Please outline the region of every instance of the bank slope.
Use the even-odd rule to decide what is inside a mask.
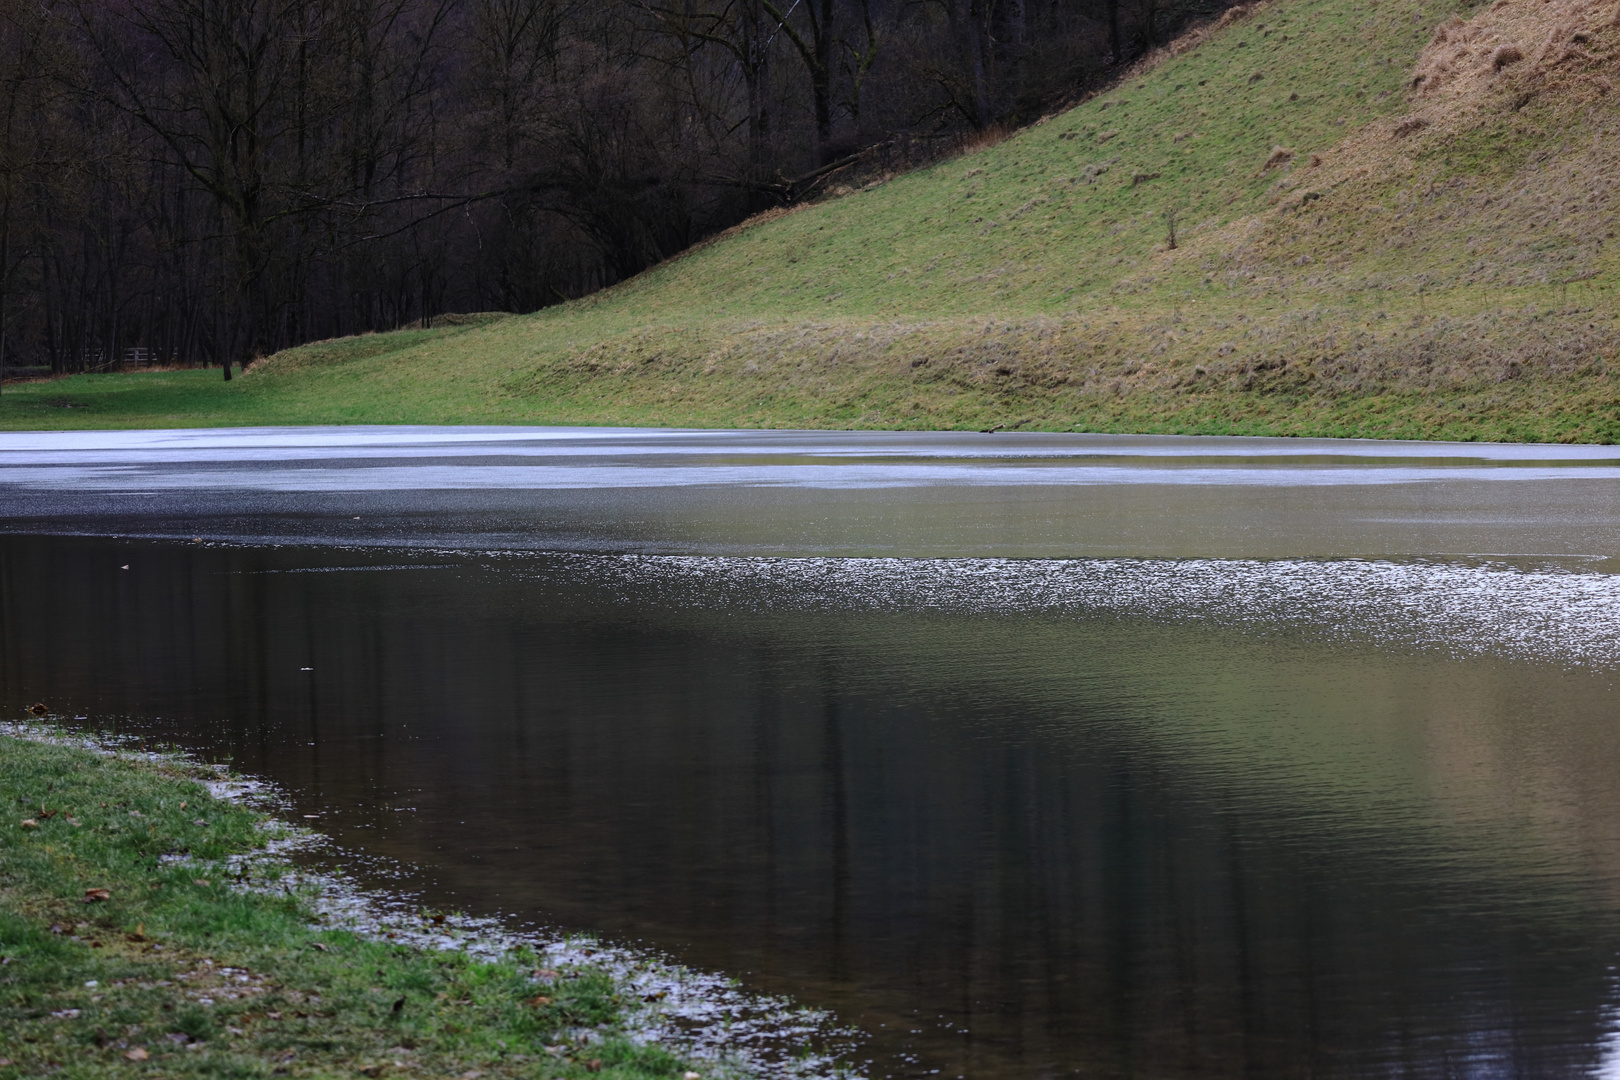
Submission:
[[[1104,94],[983,150],[831,200],[759,219],[610,291],[548,311],[400,341],[398,349],[290,349],[211,397],[213,414],[302,421],[540,422],[747,426],[982,427],[1612,441],[1620,431],[1612,192],[1620,124],[1614,110],[1620,0],[1499,0],[1488,8],[1441,0],[1275,0],[1229,15]],[[110,403],[50,411],[44,396],[84,392],[57,382],[5,407],[10,426],[78,426],[141,421]],[[195,408],[178,422],[210,422]]]

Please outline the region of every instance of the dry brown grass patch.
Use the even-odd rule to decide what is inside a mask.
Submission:
[[[1000,124],[992,124],[964,136],[961,142],[961,154],[965,156],[993,147],[1007,140],[1014,132],[1013,128]]]
[[[1273,147],[1262,168],[1262,172],[1284,166],[1291,162],[1294,156],[1294,151],[1279,145]]]
[[[1610,55],[1588,47],[1617,26],[1620,5],[1611,0],[1503,0],[1467,22],[1455,18],[1439,27],[1420,57],[1413,74],[1412,86],[1426,97],[1447,89],[1458,95],[1477,94],[1513,68],[1528,83],[1538,83],[1572,65],[1607,64]]]
[[[1468,22],[1453,18],[1438,27],[1416,63],[1410,84],[1417,109],[1399,118],[1379,119],[1344,137],[1326,153],[1311,156],[1312,188],[1322,194],[1365,182],[1384,185],[1413,172],[1424,149],[1484,125],[1499,123],[1505,110],[1518,109],[1533,100],[1570,115],[1605,98],[1614,88],[1609,69],[1620,54],[1620,0],[1500,0]],[[1274,150],[1260,174],[1284,164]],[[1304,200],[1296,198],[1280,202],[1284,208],[1297,209]]]

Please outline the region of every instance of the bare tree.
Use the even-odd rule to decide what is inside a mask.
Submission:
[[[432,320],[445,310],[531,310],[611,284],[761,209],[812,197],[833,180],[929,161],[978,127],[1029,121],[1101,79],[1190,18],[1214,13],[1220,0],[605,0],[0,0],[0,365],[34,365],[61,372],[113,368],[128,360],[231,365],[300,341]]]

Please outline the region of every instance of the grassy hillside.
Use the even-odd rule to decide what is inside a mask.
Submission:
[[[1620,438],[1620,305],[1615,304],[1614,179],[1620,175],[1618,0],[1498,0],[1489,7],[1448,0],[1270,0],[1185,39],[1107,93],[978,152],[812,205],[763,217],[617,288],[537,315],[288,350],[226,387],[204,373],[86,377],[7,389],[0,422],[11,428],[285,422],[537,422],[744,426],[977,427],[1595,440]]]

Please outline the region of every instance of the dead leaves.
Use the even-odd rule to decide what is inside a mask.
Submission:
[[[26,829],[35,829],[39,828],[39,824],[38,820],[31,818],[25,819],[20,822],[20,827]]]
[[[112,896],[110,890],[103,888],[89,888],[84,891],[84,897],[83,902],[87,904],[91,903],[111,901]]]
[[[37,718],[43,718],[49,714],[49,709],[45,704],[36,702],[29,707],[28,711]]]
[[[525,1000],[525,1004],[536,1008],[548,1006],[552,1003],[552,998],[545,995],[537,995]]]
[[[150,1054],[142,1047],[137,1046],[127,1051],[124,1055],[125,1058],[133,1062],[138,1062],[148,1060]]]

